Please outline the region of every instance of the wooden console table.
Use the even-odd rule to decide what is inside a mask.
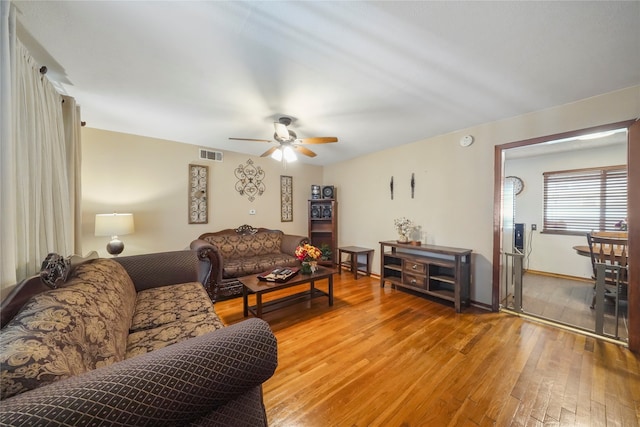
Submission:
[[[468,306],[470,301],[471,249],[456,248],[432,245],[415,246],[394,241],[380,241],[381,249],[380,287],[384,287],[385,282],[389,282],[393,286],[398,286],[454,302],[456,312],[460,312],[462,305]]]

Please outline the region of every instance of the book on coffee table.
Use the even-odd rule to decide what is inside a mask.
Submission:
[[[258,275],[258,279],[262,281],[277,282],[284,282],[288,280],[299,272],[299,267],[281,267],[263,273]]]

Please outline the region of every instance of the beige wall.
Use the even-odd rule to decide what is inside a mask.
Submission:
[[[184,249],[194,239],[205,232],[237,227],[246,223],[254,226],[279,229],[292,234],[307,235],[307,204],[311,184],[322,184],[322,167],[290,163],[284,170],[281,164],[269,158],[263,158],[224,151],[224,162],[198,161],[198,146],[163,140],[88,128],[82,129],[83,254],[95,249],[102,256],[109,256],[105,248],[108,238],[94,236],[95,213],[133,212],[135,220],[135,234],[121,237],[125,244],[124,255]],[[188,188],[188,166],[191,162],[209,166],[210,181],[209,196],[210,219],[208,224],[188,224],[187,192]],[[265,193],[252,202],[235,190],[236,178],[233,171],[241,164],[246,164],[248,158],[265,171]],[[293,176],[294,222],[280,222],[280,175]],[[256,215],[249,215],[249,209],[256,209]]]
[[[477,126],[398,147],[329,166],[324,168],[324,181],[339,186],[338,199],[340,203],[339,244],[375,247],[374,272],[379,273],[379,241],[396,239],[393,219],[405,215],[426,230],[428,243],[474,249],[473,266],[472,300],[487,304],[491,304],[493,213],[494,146],[521,140],[640,117],[640,86],[550,109]],[[468,134],[474,135],[475,142],[467,148],[461,147],[458,142],[461,137]],[[416,187],[414,200],[410,196],[410,173],[415,173]],[[395,190],[394,201],[389,197],[389,182],[394,176]]]
[[[373,270],[379,274],[379,241],[396,239],[393,219],[405,215],[426,230],[428,243],[474,249],[473,266],[472,300],[487,304],[491,303],[493,210],[494,145],[640,117],[640,86],[550,109],[457,131],[321,168],[298,163],[289,165],[285,171],[276,161],[227,152],[223,163],[208,162],[211,177],[210,202],[211,219],[208,225],[188,225],[187,220],[187,165],[197,161],[197,146],[94,129],[83,129],[83,253],[96,249],[105,257],[106,238],[93,236],[94,214],[129,211],[135,214],[137,233],[124,237],[126,254],[182,249],[201,233],[245,224],[281,229],[289,233],[307,234],[307,201],[311,184],[331,184],[336,185],[339,204],[339,245],[357,245],[376,248]],[[266,193],[252,203],[235,191],[234,168],[250,159],[266,170]],[[279,209],[279,175],[294,176],[294,223],[280,223]],[[474,135],[475,142],[465,149],[457,143],[466,134]],[[411,172],[415,174],[415,199],[410,196]],[[392,175],[395,183],[394,200],[390,200],[389,182]],[[252,207],[258,212],[254,217],[247,214]]]

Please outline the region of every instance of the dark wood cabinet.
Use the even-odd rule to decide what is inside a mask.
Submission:
[[[398,286],[454,302],[456,312],[460,312],[462,305],[468,306],[470,298],[470,286],[471,254],[472,250],[431,245],[416,246],[389,241],[380,242],[381,250],[380,286],[384,287],[385,282],[389,282],[393,286]]]
[[[308,215],[308,235],[312,244],[320,249],[324,243],[329,246],[332,253],[330,261],[319,261],[319,264],[324,265],[332,266],[337,263],[338,227],[338,202],[334,199],[311,199],[307,201],[309,206]]]

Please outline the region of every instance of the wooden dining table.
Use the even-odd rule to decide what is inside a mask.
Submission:
[[[577,253],[579,255],[590,257],[591,255],[590,250],[588,245],[575,245],[577,246],[573,246],[573,248]],[[617,261],[619,261],[622,254],[622,250],[621,247],[615,247],[614,245],[614,254]],[[597,254],[598,250],[597,251],[594,247],[594,253]],[[628,258],[628,254],[627,252],[627,256]]]

